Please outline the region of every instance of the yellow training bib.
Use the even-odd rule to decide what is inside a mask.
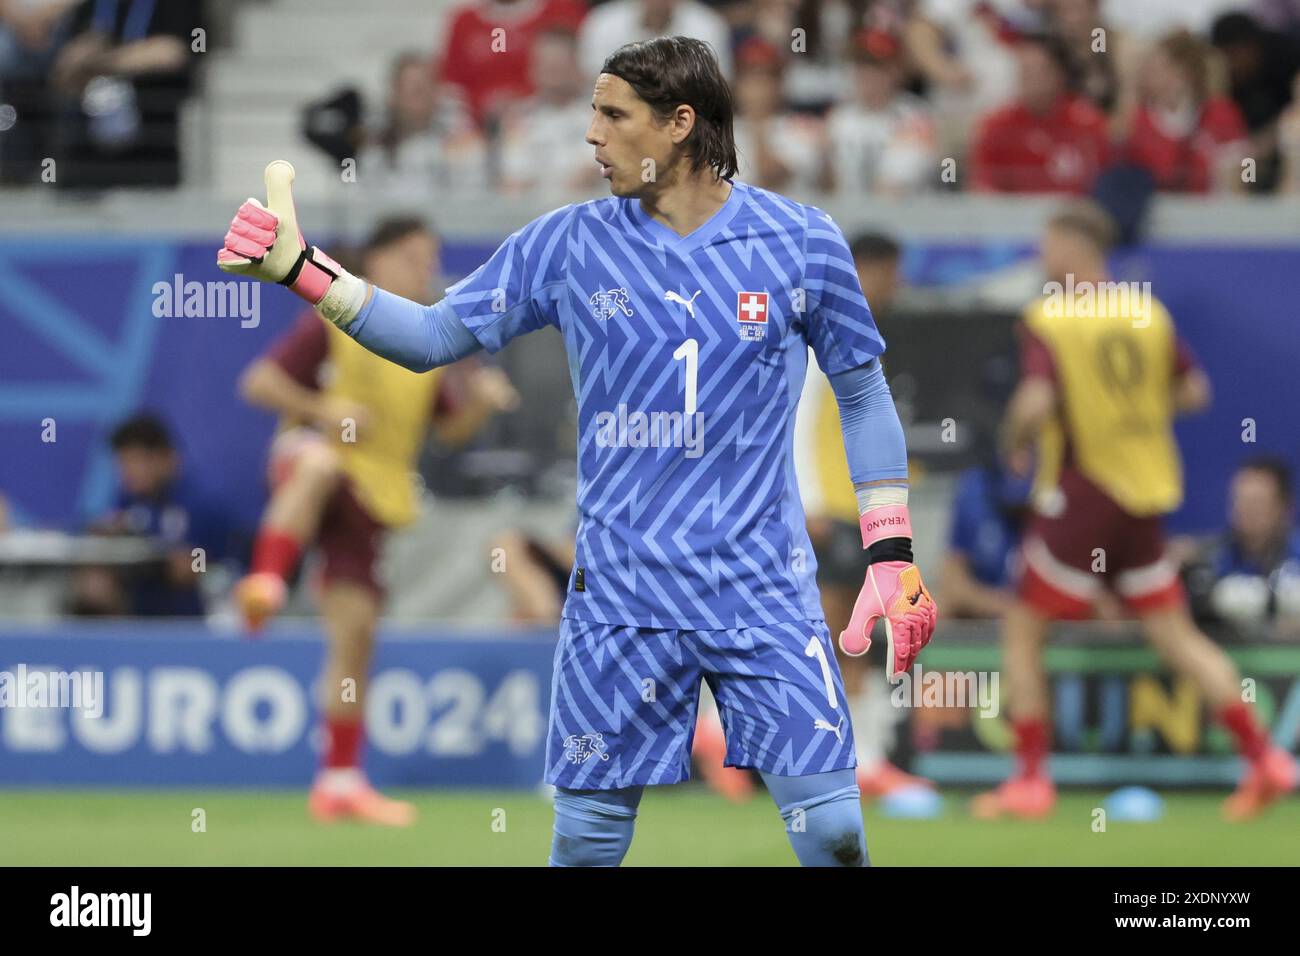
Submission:
[[[1045,343],[1055,362],[1060,399],[1057,415],[1045,425],[1039,441],[1039,465],[1035,480],[1036,494],[1056,485],[1068,441],[1073,464],[1128,512],[1139,517],[1171,512],[1183,501],[1181,461],[1173,433],[1173,381],[1176,351],[1174,325],[1165,307],[1151,296],[1134,293],[1131,283],[1109,283],[1126,291],[1103,290],[1085,301],[1077,296],[1043,300],[1029,307],[1025,315],[1026,328]]]

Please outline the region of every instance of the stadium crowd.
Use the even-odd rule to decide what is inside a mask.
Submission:
[[[1293,0],[1151,0],[1135,5],[1088,0],[710,0],[468,0],[448,10],[440,36],[394,60],[386,102],[368,104],[356,89],[341,89],[305,106],[305,135],[334,158],[353,157],[393,191],[489,188],[505,191],[582,189],[598,185],[584,136],[591,80],[606,54],[624,42],[664,34],[686,34],[711,42],[735,88],[743,180],[774,189],[904,195],[933,190],[1086,194],[1114,170],[1132,170],[1158,190],[1183,193],[1300,191],[1300,5]],[[178,115],[195,85],[192,31],[210,11],[198,0],[0,0],[0,182],[39,182],[43,157],[67,158],[72,170],[58,182],[80,188],[127,184],[173,186],[180,181]]]
[[[389,176],[470,187],[488,185],[507,190],[581,187],[592,183],[595,171],[581,143],[588,117],[587,84],[605,53],[625,41],[666,33],[686,33],[712,42],[735,88],[742,179],[771,189],[897,195],[944,189],[1074,194],[1090,192],[1108,171],[1135,169],[1158,190],[1193,193],[1300,189],[1300,109],[1291,103],[1300,59],[1300,12],[1293,3],[1220,13],[1205,33],[1188,29],[1200,12],[1195,4],[1145,3],[1140,29],[1098,0],[860,0],[856,2],[752,2],[707,5],[693,0],[610,0],[586,11],[572,0],[478,0],[459,8],[421,75],[421,53],[405,54],[394,66],[386,116],[369,131],[355,108],[346,142],[370,144]],[[308,109],[308,129],[337,123],[334,98]],[[491,39],[497,29],[516,39],[515,46],[494,54]]]

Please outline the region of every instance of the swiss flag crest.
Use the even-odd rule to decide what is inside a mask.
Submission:
[[[768,292],[752,292],[738,291],[737,320],[744,323],[757,323],[766,324],[768,317]]]
[[[768,293],[740,291],[738,295],[737,309],[738,333],[741,340],[755,342],[764,340],[768,318]]]

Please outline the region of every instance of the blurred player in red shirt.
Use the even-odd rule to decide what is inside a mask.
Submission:
[[[979,124],[970,152],[972,188],[985,191],[1039,193],[1085,193],[1108,161],[1109,150],[1106,117],[1099,109],[1073,91],[1067,51],[1056,37],[1037,35],[1023,37],[1017,42],[1018,92],[1014,101],[986,115]]]
[[[482,125],[491,124],[506,101],[528,97],[534,92],[529,70],[529,59],[534,38],[544,28],[560,26],[576,29],[586,15],[586,6],[577,0],[478,0],[451,13],[445,46],[439,61],[439,80],[459,87],[476,122]]]
[[[1145,637],[1169,669],[1195,685],[1217,721],[1229,731],[1248,764],[1246,776],[1222,809],[1229,820],[1249,819],[1296,785],[1296,764],[1288,752],[1271,741],[1253,706],[1242,699],[1241,677],[1231,659],[1193,624],[1175,564],[1167,556],[1161,518],[1183,501],[1183,473],[1172,426],[1174,416],[1203,409],[1210,403],[1210,383],[1179,338],[1165,307],[1147,292],[1112,296],[1110,289],[1139,286],[1135,283],[1110,283],[1105,260],[1115,227],[1103,211],[1086,201],[1057,214],[1050,222],[1042,244],[1042,257],[1049,281],[1095,292],[1092,301],[1074,298],[1064,310],[1048,296],[1028,308],[1022,330],[1022,379],[1009,404],[1003,442],[1011,469],[1027,473],[1031,449],[1038,454],[1033,493],[1034,513],[1022,547],[1024,570],[1017,600],[1005,615],[1003,652],[1018,765],[1016,774],[996,790],[978,796],[972,808],[979,817],[1048,815],[1056,802],[1048,771],[1050,697],[1041,654],[1052,621],[1089,618],[1098,593],[1112,589],[1136,616]]]
[[[321,684],[325,737],[322,766],[311,791],[308,811],[321,822],[347,817],[399,827],[414,822],[415,810],[412,804],[388,799],[371,788],[360,768],[366,685],[383,595],[378,570],[385,533],[414,521],[419,511],[413,471],[431,423],[440,441],[455,445],[469,440],[494,413],[514,407],[519,399],[499,369],[480,367],[467,375],[463,367],[417,375],[366,350],[311,309],[244,374],[239,387],[246,401],[278,413],[282,420],[268,455],[272,494],[255,541],[252,570],[236,587],[236,601],[251,632],[257,630],[284,605],[288,580],[306,549],[316,545],[321,554],[320,607],[328,643]],[[374,282],[416,301],[427,301],[438,260],[438,242],[421,220],[399,218],[380,223],[366,247],[363,273]],[[461,375],[464,393],[458,400],[448,382]]]

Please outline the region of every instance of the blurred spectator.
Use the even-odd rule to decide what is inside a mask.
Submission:
[[[912,0],[755,0],[734,4],[725,9],[733,25],[733,46],[738,51],[741,43],[753,36],[765,40],[780,53],[782,64],[783,94],[787,106],[799,111],[821,113],[839,100],[848,81],[847,53],[850,39],[867,25],[899,34],[906,21],[906,8]]]
[[[586,6],[579,0],[474,0],[451,15],[438,67],[438,78],[460,89],[475,121],[492,136],[501,110],[508,101],[529,96],[534,93],[529,64],[534,38],[545,28],[559,25],[576,29],[586,14]]]
[[[1247,13],[1229,13],[1216,20],[1212,29],[1212,43],[1224,55],[1227,65],[1230,95],[1239,108],[1253,139],[1247,153],[1257,160],[1256,187],[1262,191],[1272,190],[1278,178],[1277,120],[1292,100],[1292,84],[1300,68],[1300,38],[1276,33],[1265,29]]]
[[[904,35],[908,52],[927,85],[927,94],[940,125],[940,148],[943,155],[959,156],[969,137],[972,123],[982,114],[1004,103],[1014,93],[1016,72],[1012,42],[1020,20],[1033,14],[1021,0],[917,0],[915,12],[908,22]]]
[[[723,76],[729,79],[733,76],[729,30],[726,21],[717,13],[695,0],[611,0],[591,10],[579,33],[579,60],[582,68],[593,83],[607,57],[622,45],[659,36],[687,36],[708,42],[716,53]]]
[[[9,530],[10,526],[10,517],[8,500],[0,493],[0,535]]]
[[[1293,98],[1291,103],[1280,116],[1277,125],[1277,145],[1280,168],[1278,189],[1292,195],[1300,193],[1300,73],[1297,74],[1293,82]]]
[[[131,535],[153,539],[164,552],[162,565],[149,572],[89,569],[78,575],[74,585],[73,613],[85,614],[128,614],[154,616],[201,615],[204,611],[193,549],[202,548],[204,566],[224,559],[229,531],[201,488],[183,472],[182,463],[167,427],[156,416],[146,413],[128,419],[116,427],[110,438],[118,475],[119,489],[113,510],[91,526],[98,533]]]
[[[782,100],[782,64],[779,50],[764,39],[754,36],[742,42],[737,51],[735,92],[737,112],[734,128],[739,164],[738,179],[766,189],[801,192],[816,188],[823,155],[820,122],[814,118],[784,110]]]
[[[1291,100],[1291,82],[1300,68],[1300,44],[1294,38],[1268,31],[1246,13],[1226,14],[1215,21],[1211,34],[1213,43],[1226,57],[1231,94],[1241,109],[1249,127],[1254,130],[1272,122]]]
[[[938,181],[938,162],[935,127],[925,102],[901,89],[903,74],[900,45],[892,35],[880,30],[862,30],[854,40],[852,83],[847,100],[831,110],[826,121],[833,188],[853,195],[875,193],[898,196],[917,191]]]
[[[194,58],[191,54],[192,31],[203,27],[202,0],[87,0],[76,12],[73,27],[74,37],[63,46],[53,66],[53,85],[63,100],[59,119],[60,157],[57,183],[74,188],[102,188],[114,186],[176,186],[180,183],[179,112],[190,89]]]
[[[1136,86],[1141,57],[1140,46],[1128,33],[1112,25],[1103,15],[1103,0],[1050,0],[1050,29],[1060,35],[1064,42],[1079,92],[1111,118],[1111,131],[1118,139],[1127,133],[1136,104]]]
[[[535,39],[530,64],[531,79],[536,92],[532,97],[508,106],[503,115],[499,144],[501,184],[508,191],[572,190],[598,186],[601,180],[593,149],[584,138],[592,114],[590,103],[592,84],[578,69],[576,32],[564,27],[552,27],[540,32]]]
[[[742,43],[751,38],[757,38],[776,48],[784,60],[792,50],[792,31],[798,26],[803,26],[799,15],[803,12],[799,0],[748,0],[721,5],[709,3],[726,18],[731,31],[731,43],[737,54]],[[804,3],[803,7],[814,6],[814,16],[824,5],[818,0],[812,0],[812,4]]]
[[[1136,112],[1127,149],[1127,160],[1151,172],[1158,190],[1205,193],[1217,185],[1230,187],[1241,184],[1240,160],[1245,150],[1247,133],[1240,112],[1231,100],[1212,92],[1208,46],[1188,32],[1180,31],[1163,38],[1149,54],[1143,70],[1141,103]]]
[[[944,613],[956,618],[991,619],[1000,617],[1013,603],[1021,536],[1029,511],[1030,479],[1013,475],[1005,469],[996,454],[991,453],[985,464],[967,469],[959,475],[952,506],[952,518],[941,583]]]
[[[886,328],[901,286],[901,248],[896,240],[882,233],[867,232],[856,235],[850,243],[849,248],[860,284],[877,324],[882,330]]]
[[[435,79],[427,60],[414,52],[398,56],[392,66],[384,125],[365,136],[365,145],[358,157],[359,179],[364,185],[403,195],[423,195],[431,189],[483,188],[489,185],[485,143],[456,97],[448,94]]]
[[[1260,457],[1247,461],[1237,469],[1229,488],[1229,528],[1204,551],[1188,576],[1188,585],[1200,615],[1247,626],[1284,617],[1300,617],[1300,532],[1295,527],[1293,474],[1288,464],[1280,458]]]
[[[1095,106],[1073,92],[1068,58],[1059,39],[1043,34],[1023,37],[1017,44],[1018,92],[1015,101],[983,117],[970,152],[971,180],[975,189],[1005,192],[1050,192],[1081,193],[1087,191],[1107,161],[1108,141],[1105,117]]]
[[[48,76],[51,65],[70,29],[69,15],[80,0],[0,0],[0,163],[0,183],[34,182],[40,172],[40,160],[49,155],[53,116],[49,97]]]

